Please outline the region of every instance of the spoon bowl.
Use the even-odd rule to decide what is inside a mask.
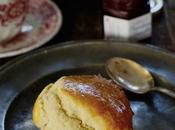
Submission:
[[[150,91],[158,91],[166,94],[174,98],[175,98],[175,92],[172,90],[166,88],[160,87],[155,87],[154,79],[147,69],[142,66],[138,63],[132,60],[124,58],[116,57],[109,59],[106,63],[105,68],[107,73],[112,80],[117,84],[125,89],[138,94],[142,94],[146,93]]]

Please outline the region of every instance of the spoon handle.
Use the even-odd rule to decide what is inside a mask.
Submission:
[[[156,87],[152,90],[155,91],[157,91],[167,95],[175,99],[175,91],[167,88],[160,87]]]

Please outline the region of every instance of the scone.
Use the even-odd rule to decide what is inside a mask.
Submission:
[[[133,114],[130,107],[128,100],[125,95],[123,91],[115,84],[101,77],[97,76],[64,76],[57,81],[53,84],[48,85],[41,93],[38,97],[34,105],[33,112],[33,121],[36,125],[36,126],[42,130],[132,130],[132,116]]]

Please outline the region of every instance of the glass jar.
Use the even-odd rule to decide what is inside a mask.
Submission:
[[[151,29],[152,29],[151,25],[152,17],[150,11],[150,9],[149,0],[103,0],[103,10],[104,14],[103,18],[104,24],[104,33],[105,39],[111,39],[129,41],[129,40],[134,41],[142,40],[151,36]]]

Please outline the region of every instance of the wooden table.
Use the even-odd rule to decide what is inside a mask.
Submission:
[[[55,0],[55,3],[59,6],[62,11],[63,17],[63,25],[59,33],[49,42],[42,47],[42,48],[54,44],[59,44],[57,43],[73,40],[86,40],[103,39],[103,28],[102,24],[103,24],[102,18],[103,20],[102,13],[102,8],[101,4],[102,0]],[[152,37],[139,42],[142,44],[146,44],[145,43],[153,45],[175,52],[175,1],[173,0],[165,0],[165,4],[163,10],[157,15],[153,16],[153,30]],[[15,57],[11,58],[0,59],[0,65],[2,65]]]

